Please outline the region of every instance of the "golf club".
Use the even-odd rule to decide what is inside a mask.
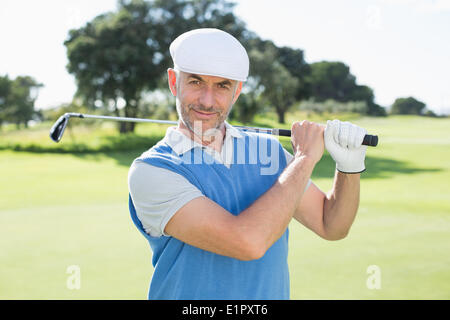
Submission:
[[[60,141],[63,135],[68,122],[71,117],[80,118],[87,118],[116,121],[135,122],[140,122],[164,124],[170,124],[175,125],[179,123],[175,121],[165,120],[161,120],[137,118],[125,117],[105,116],[84,114],[78,113],[65,113],[55,122],[50,131],[50,137],[53,141],[58,142]],[[270,128],[262,128],[242,126],[234,126],[240,130],[246,131],[270,134],[280,136],[291,136],[291,130],[286,129]],[[365,145],[375,147],[378,143],[378,136],[374,135],[365,135],[362,144]]]

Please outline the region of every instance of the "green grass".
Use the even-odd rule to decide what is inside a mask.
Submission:
[[[120,137],[111,124],[104,123],[101,127],[72,126],[72,139],[68,131],[59,145],[49,141],[48,130],[51,124],[45,124],[26,130],[7,130],[0,134],[0,228],[1,236],[0,299],[145,299],[152,271],[151,254],[146,241],[133,226],[128,211],[127,171],[132,160],[163,135],[165,126],[139,125],[135,135]],[[347,116],[348,120],[365,127],[380,138],[379,147],[367,149],[366,171],[362,176],[360,209],[349,236],[344,240],[332,242],[323,240],[296,222],[290,224],[290,253],[291,299],[450,299],[450,119],[435,119],[414,117],[358,118]],[[313,173],[313,181],[326,192],[331,188],[334,166],[332,159],[326,153]],[[369,290],[365,284],[369,275],[365,272],[371,264],[381,268],[381,290]],[[69,275],[66,271],[71,264],[81,267],[81,289],[69,290],[66,285]],[[275,120],[261,116],[256,118],[255,125],[279,127]],[[301,118],[300,114],[288,115],[288,121]],[[290,150],[289,139],[282,139],[283,144]],[[313,119],[325,123],[322,117]]]
[[[128,213],[127,168],[123,163],[138,154],[100,154],[93,156],[76,156],[69,154],[55,154],[2,151],[0,155],[0,164],[2,179],[1,189],[0,218],[2,241],[0,279],[0,298],[17,299],[72,299],[112,299],[145,298],[147,283],[151,270],[150,255],[148,246],[132,224]],[[68,290],[66,286],[68,275],[66,271],[69,265],[78,265],[81,269],[81,290]]]

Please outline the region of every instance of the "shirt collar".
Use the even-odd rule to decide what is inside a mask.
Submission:
[[[179,155],[181,155],[190,150],[196,147],[204,148],[204,146],[188,137],[177,129],[176,127],[169,127],[163,140]],[[224,122],[226,130],[225,138],[223,144],[227,143],[229,141],[233,138],[243,138],[243,136],[239,129],[235,128],[225,121]]]
[[[234,127],[227,122],[225,120],[224,122],[226,129],[226,137],[230,137],[229,136],[237,138],[242,138],[243,136],[240,130],[235,127]]]

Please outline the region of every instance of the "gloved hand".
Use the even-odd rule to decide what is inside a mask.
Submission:
[[[338,120],[328,121],[324,133],[324,139],[325,147],[336,163],[337,170],[344,173],[360,173],[365,171],[365,164],[364,163],[367,146],[361,144],[367,132],[365,129],[348,122],[342,122]]]

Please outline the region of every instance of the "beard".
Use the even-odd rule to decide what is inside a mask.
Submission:
[[[182,105],[180,101],[177,98],[176,103],[176,108],[178,115],[179,119],[183,122],[186,127],[197,136],[201,137],[212,137],[218,134],[229,114],[231,110],[231,105],[226,113],[222,109],[211,107],[207,108],[202,105],[189,104],[186,106]],[[217,113],[217,118],[211,127],[204,131],[203,130],[203,121],[200,120],[194,121],[190,119],[189,112],[192,110],[208,113]]]

